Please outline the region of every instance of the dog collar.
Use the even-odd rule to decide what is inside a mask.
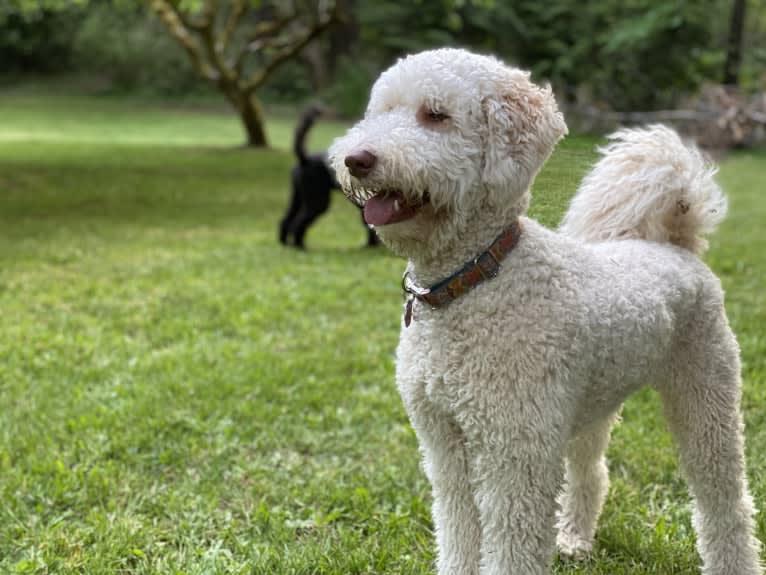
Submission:
[[[405,312],[404,317],[405,327],[409,327],[413,316],[413,304],[415,299],[425,302],[433,309],[444,307],[479,284],[486,280],[494,278],[499,272],[502,261],[518,242],[522,229],[520,222],[516,221],[502,232],[487,249],[452,275],[427,288],[420,288],[414,283],[409,274],[409,270],[405,271],[402,280],[402,288],[406,295]]]

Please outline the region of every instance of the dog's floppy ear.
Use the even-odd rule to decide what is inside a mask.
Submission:
[[[495,94],[485,97],[482,101],[482,109],[487,126],[483,176],[484,183],[490,186],[523,186],[523,192],[549,155],[560,138],[567,134],[567,127],[550,88],[537,86],[529,80],[529,73],[518,70],[508,70],[508,77],[499,85]]]

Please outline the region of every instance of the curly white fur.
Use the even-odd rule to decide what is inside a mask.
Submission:
[[[407,258],[411,279],[424,286],[445,278],[484,250],[502,230],[520,217],[524,231],[516,247],[503,261],[499,275],[438,310],[416,302],[412,325],[402,327],[396,366],[397,385],[420,443],[425,471],[433,487],[433,509],[440,575],[548,575],[556,539],[562,554],[586,555],[593,547],[596,522],[609,483],[604,456],[612,424],[626,396],[647,384],[660,392],[695,504],[695,522],[704,575],[762,575],[743,457],[738,346],[726,319],[720,282],[692,251],[701,249],[701,237],[723,214],[723,202],[706,165],[669,130],[662,128],[620,133],[576,196],[561,233],[550,231],[523,216],[533,178],[567,128],[549,89],[532,85],[527,73],[507,67],[494,58],[446,48],[405,58],[383,74],[374,86],[365,118],[331,147],[331,158],[345,192],[363,202],[378,192],[396,190],[419,207],[414,218],[377,227],[381,240]],[[343,163],[361,150],[378,158],[370,172],[354,178]],[[438,111],[438,123],[423,122],[422,110]]]
[[[583,181],[562,223],[561,231],[584,241],[592,241],[637,238],[661,242],[669,242],[699,253],[708,246],[703,236],[711,232],[724,219],[727,209],[727,200],[713,178],[716,170],[694,146],[685,146],[675,131],[661,125],[656,125],[641,129],[624,129],[610,136],[611,143],[600,151],[603,157]]]

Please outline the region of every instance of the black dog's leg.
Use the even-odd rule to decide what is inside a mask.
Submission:
[[[314,223],[317,218],[327,211],[330,204],[331,188],[317,176],[315,165],[308,169],[304,169],[300,174],[301,180],[299,184],[301,192],[301,207],[291,226],[291,233],[293,233],[296,247],[304,248],[304,237],[308,228]],[[325,166],[320,166],[322,170]]]
[[[302,188],[299,168],[294,168],[291,173],[292,193],[290,203],[286,212],[280,223],[279,230],[279,240],[283,245],[287,245],[291,232],[294,227],[294,222],[303,202],[302,199]]]
[[[379,239],[373,227],[367,224],[364,218],[363,208],[360,208],[360,211],[362,222],[366,230],[368,235],[367,240],[367,247],[374,247],[379,245]]]
[[[304,206],[299,213],[292,226],[292,230],[295,246],[301,249],[305,249],[304,238],[307,230],[320,215],[326,211],[327,207],[319,211],[311,210],[308,209]]]

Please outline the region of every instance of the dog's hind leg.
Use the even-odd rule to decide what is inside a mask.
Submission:
[[[360,213],[362,222],[367,232],[367,247],[374,247],[379,245],[379,239],[376,232],[373,227],[367,224],[365,220],[364,215],[363,209],[360,209]]]
[[[320,216],[326,212],[330,204],[330,198],[331,188],[324,184],[318,185],[311,179],[314,172],[306,171],[301,182],[302,200],[301,208],[291,224],[291,229],[294,236],[295,245],[300,248],[304,248],[304,238],[308,229]]]
[[[598,517],[608,490],[608,471],[604,454],[608,445],[612,425],[616,417],[610,417],[595,423],[581,432],[571,440],[567,448],[564,488],[558,499],[560,506],[557,519],[557,545],[561,555],[579,559],[586,557],[592,550]]]
[[[320,211],[315,211],[308,209],[304,206],[299,212],[292,225],[292,229],[294,236],[295,245],[301,249],[305,248],[304,239],[306,233],[309,227],[313,224],[316,219],[326,211],[326,207]]]
[[[302,194],[300,173],[298,168],[294,168],[291,174],[291,199],[287,210],[280,223],[279,230],[279,241],[285,246],[288,242],[289,236],[292,231],[293,223],[301,207],[302,201]]]
[[[759,544],[754,534],[753,503],[748,491],[744,455],[743,423],[739,412],[740,390],[740,369],[736,342],[722,315],[714,321],[691,328],[685,338],[685,342],[674,356],[674,375],[669,385],[660,389],[664,402],[666,417],[677,444],[681,462],[694,502],[693,522],[697,533],[697,547],[702,558],[704,575],[760,575],[764,572],[759,560]]]

